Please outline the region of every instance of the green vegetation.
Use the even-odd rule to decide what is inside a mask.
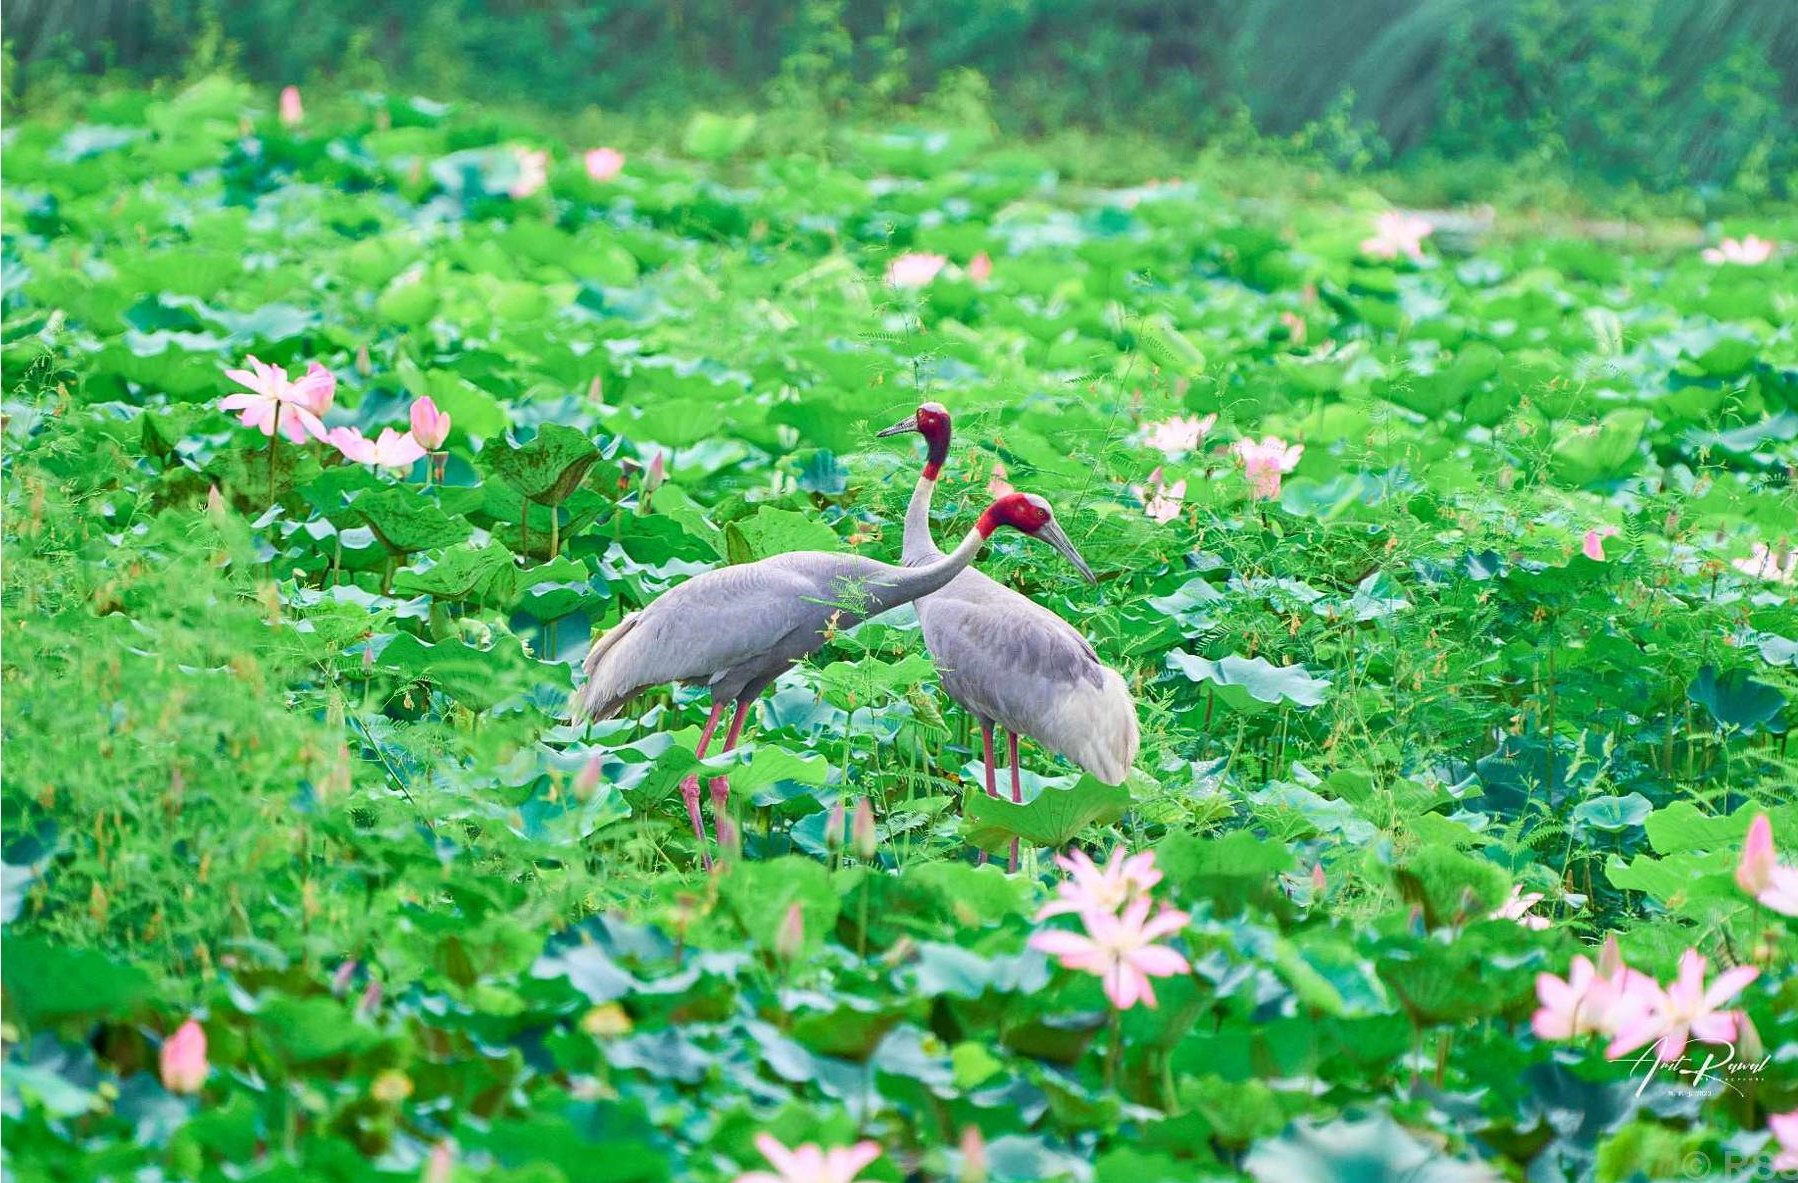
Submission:
[[[17,4],[6,33],[23,66],[13,78],[39,84],[68,66],[121,67],[158,80],[235,61],[265,85],[312,84],[464,95],[481,101],[684,117],[694,104],[751,109],[766,102],[794,116],[886,118],[892,103],[986,93],[1006,133],[1058,134],[1068,129],[1224,149],[1300,150],[1357,171],[1396,160],[1460,200],[1488,200],[1498,185],[1599,177],[1696,202],[1798,196],[1798,10],[1787,0],[1033,0],[907,0],[876,5],[838,0],[532,0],[159,0],[155,3]]]
[[[1045,1180],[1662,1178],[1763,1153],[1769,1115],[1798,1109],[1793,922],[1735,882],[1749,821],[1762,812],[1791,860],[1798,612],[1788,558],[1798,523],[1798,311],[1789,213],[1599,241],[1575,227],[1442,219],[1411,259],[1403,223],[1387,260],[1365,246],[1386,206],[1350,181],[1246,197],[1219,157],[1185,158],[1178,181],[1110,186],[1061,179],[1050,156],[974,122],[837,131],[790,152],[784,120],[698,114],[663,146],[638,125],[573,141],[481,106],[311,90],[297,125],[277,119],[273,94],[211,76],[176,90],[103,89],[7,127],[5,216],[4,1137],[10,1178],[727,1180],[764,1165],[752,1139],[880,1146],[871,1179]],[[741,851],[701,873],[675,786],[692,765],[705,696],[665,690],[591,730],[563,718],[589,636],[697,570],[802,547],[894,556],[918,456],[870,435],[926,399],[949,406],[958,432],[938,500],[938,538],[959,535],[996,475],[1048,499],[1101,580],[1091,589],[1037,545],[1000,535],[982,567],[1078,624],[1138,695],[1144,749],[1121,795],[1025,746],[1030,805],[979,801],[978,734],[941,697],[903,611],[846,634],[770,691],[743,756],[707,761],[731,779]],[[1685,951],[1761,972],[1736,995],[1738,1079],[1698,1084],[1532,1030],[1540,974],[1564,975],[1612,934],[1629,966],[1667,983]],[[1189,972],[1155,979],[1159,1006],[1112,1011],[1098,981],[1028,947],[1067,845],[1155,852]],[[337,380],[326,425],[377,435],[426,395],[453,420],[443,459],[388,471],[250,429],[219,405],[250,354],[298,375],[316,361]],[[1272,435],[1304,449],[1261,499],[1229,445]],[[1724,233],[1788,243],[1761,263],[1708,262],[1699,245]],[[834,833],[833,805],[872,804],[873,854]],[[626,149],[622,172],[596,181],[580,153],[609,142]],[[1026,836],[1022,874],[973,859]]]

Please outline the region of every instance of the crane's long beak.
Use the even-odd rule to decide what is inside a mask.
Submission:
[[[882,438],[917,431],[917,417],[915,412],[894,424],[875,433],[875,438]]]
[[[1051,545],[1067,559],[1081,574],[1087,582],[1094,584],[1098,582],[1095,575],[1057,522],[1052,519],[1036,531],[1035,536]]]

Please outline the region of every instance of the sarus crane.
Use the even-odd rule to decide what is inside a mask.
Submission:
[[[944,692],[978,721],[982,734],[986,792],[998,798],[994,768],[994,725],[1006,730],[1013,803],[1022,803],[1018,753],[1018,736],[1028,736],[1052,752],[1062,755],[1108,786],[1123,782],[1139,753],[1140,735],[1134,702],[1122,676],[1102,663],[1083,635],[1051,611],[976,570],[968,569],[914,604],[927,647],[936,663]],[[917,432],[927,444],[926,460],[904,518],[903,562],[930,570],[942,557],[929,529],[932,499],[951,441],[952,419],[941,403],[923,403],[914,414],[877,433],[878,438]],[[1019,845],[1014,837],[1009,865],[1016,870]]]
[[[987,539],[1002,526],[1046,541],[1082,571],[1091,573],[1041,496],[1012,492],[993,501],[953,552],[916,565],[896,566],[849,553],[793,552],[706,572],[672,588],[643,609],[627,615],[594,643],[584,661],[585,685],[575,693],[574,717],[594,721],[611,718],[641,690],[674,682],[709,686],[712,705],[695,753],[702,759],[726,705],[736,704],[722,751],[735,748],[751,704],[778,676],[823,645],[831,634],[938,590],[968,568]],[[706,867],[711,863],[700,806],[698,774],[684,779],[680,789]],[[728,777],[718,776],[710,781],[714,820],[723,818],[728,799]]]

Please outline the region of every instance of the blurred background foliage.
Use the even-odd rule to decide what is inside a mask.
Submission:
[[[814,0],[14,0],[6,6],[12,102],[76,73],[110,69],[161,78],[229,65],[260,81],[408,88],[430,95],[643,115],[765,103],[829,118],[871,116],[927,100],[977,106],[1007,132],[1046,136],[1069,130],[1155,138],[1176,145],[1295,149],[1346,170],[1487,162],[1491,170],[1434,169],[1463,177],[1468,193],[1442,192],[1449,201],[1474,196],[1503,166],[1643,188],[1755,199],[1798,192],[1798,3],[1787,0],[923,0],[903,4]]]

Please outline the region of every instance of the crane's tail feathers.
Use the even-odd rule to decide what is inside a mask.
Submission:
[[[1106,785],[1121,785],[1131,770],[1140,748],[1140,732],[1135,706],[1124,679],[1114,670],[1105,667],[1099,688],[1085,683],[1063,703],[1052,731],[1065,740],[1055,749]]]
[[[642,616],[639,611],[628,615],[594,642],[584,660],[583,669],[587,681],[575,693],[572,709],[573,719],[597,722],[612,718],[642,687],[630,684],[616,661],[608,662],[608,656],[616,658],[619,644],[636,628]]]

